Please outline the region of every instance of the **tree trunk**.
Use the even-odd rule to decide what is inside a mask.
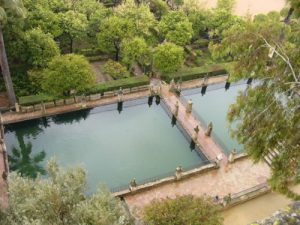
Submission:
[[[115,57],[115,61],[119,61],[119,55],[120,49],[117,43],[115,41],[114,43],[115,50],[116,52]]]
[[[73,53],[73,39],[71,35],[69,36],[70,40],[70,53]]]
[[[14,90],[10,72],[7,59],[4,42],[3,38],[3,34],[1,24],[0,27],[0,60],[1,68],[7,92],[9,98],[9,102],[11,106],[14,106],[16,102],[16,98]]]

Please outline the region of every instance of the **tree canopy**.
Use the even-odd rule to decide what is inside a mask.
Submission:
[[[51,95],[58,96],[64,96],[69,95],[71,91],[79,92],[84,90],[88,88],[95,83],[95,76],[91,70],[90,66],[87,60],[83,56],[72,54],[68,54],[64,55],[53,57],[46,67],[41,73],[41,85],[43,90],[47,93]]]
[[[127,214],[120,201],[111,195],[104,187],[100,187],[96,193],[88,197],[85,194],[87,190],[86,183],[86,172],[81,168],[74,168],[66,170],[60,168],[53,159],[48,163],[47,170],[48,178],[38,177],[34,180],[22,177],[16,173],[9,174],[9,203],[8,208],[3,211],[0,220],[1,224],[6,225],[50,225],[54,224],[58,225],[69,224],[80,225],[84,224],[103,225],[113,224],[118,225],[127,225],[132,224],[131,218]]]
[[[58,55],[60,54],[59,49],[51,34],[47,34],[43,33],[41,29],[32,29],[34,30],[29,30],[25,32],[25,36],[24,37],[25,41],[25,45],[26,51],[24,56],[27,63],[36,67],[41,67],[46,66],[47,62],[49,62],[53,57]]]
[[[167,41],[172,42],[178,45],[183,46],[189,43],[193,35],[193,31],[192,24],[188,19],[186,15],[182,12],[176,11],[170,11],[169,13],[162,17],[161,21],[159,22],[158,27],[159,30],[163,36]]]
[[[159,72],[164,73],[169,73],[174,72],[181,68],[182,65],[184,61],[184,51],[182,47],[178,46],[174,45],[176,44],[166,42],[158,46],[154,49],[153,58],[153,65]]]

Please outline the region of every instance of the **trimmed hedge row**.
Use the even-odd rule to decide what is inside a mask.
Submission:
[[[150,81],[149,77],[145,75],[142,76],[134,77],[110,81],[105,83],[97,84],[85,92],[80,94],[85,95],[96,94],[100,93],[102,94],[105,92],[117,90],[121,87],[124,89],[127,88],[131,88],[146,85],[148,85]],[[39,94],[35,95],[25,96],[19,97],[19,104],[23,106],[27,106],[37,104],[43,102],[49,102],[54,100],[58,100],[58,98],[57,98],[43,94]],[[69,96],[65,98],[70,98],[70,96]]]
[[[207,76],[210,77],[219,75],[224,74],[228,73],[227,72],[225,64],[216,64],[214,65],[210,65],[198,67],[190,68],[181,70],[175,73],[165,74],[161,75],[161,79],[166,80],[164,81],[169,82],[173,79],[176,81],[178,81],[181,77],[182,81],[186,81],[196,79],[203,78]]]
[[[24,106],[37,104],[42,102],[46,102],[55,100],[55,98],[44,94],[39,94],[35,95],[25,96],[19,97],[19,104]]]
[[[115,80],[99,84],[98,84],[90,89],[91,90],[87,91],[87,94],[94,94],[99,93],[103,94],[104,92],[111,91],[118,89],[121,87],[124,89],[127,88],[137,87],[139,86],[148,85],[150,81],[149,77],[145,76],[147,75],[143,75],[141,76],[133,77]]]

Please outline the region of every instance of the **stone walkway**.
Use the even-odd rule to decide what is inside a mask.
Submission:
[[[85,108],[91,108],[103,105],[111,104],[116,103],[118,102],[118,98],[119,97],[115,96],[114,97],[102,98],[98,100],[93,101],[89,101],[82,103],[78,103],[74,104],[59,106],[47,109],[46,110],[46,114],[42,114],[42,111],[36,111],[29,113],[23,113],[9,112],[2,114],[4,124],[23,121],[42,117],[47,116],[55,115],[59,114],[78,110],[83,109],[83,108],[83,104],[87,107],[84,107]],[[142,91],[140,92],[132,93],[124,95],[123,99],[125,100],[123,101],[131,100],[139,98],[148,97],[149,93],[149,91]]]
[[[190,194],[197,196],[207,195],[213,197],[217,195],[221,198],[231,193],[232,194],[237,193],[266,182],[270,174],[270,169],[265,163],[253,164],[250,159],[245,158],[235,162],[235,163],[222,166],[219,169],[200,174],[184,180],[173,183],[165,184],[133,195],[129,195],[124,198],[131,212],[136,218],[140,218],[142,214],[142,209],[154,199],[174,198],[177,196]]]
[[[200,122],[190,113],[186,113],[186,109],[182,103],[180,101],[176,95],[169,91],[169,86],[167,85],[162,85],[161,94],[166,103],[173,113],[174,111],[176,102],[180,103],[179,104],[179,109],[177,119],[190,136],[192,137],[195,133],[194,128],[198,125],[199,129],[198,138],[198,142],[197,142],[199,145],[201,150],[204,154],[210,161],[214,161],[216,158],[221,156],[224,159],[220,162],[227,164],[227,157],[222,150],[219,145],[216,144],[211,137],[206,136],[205,133],[206,132],[201,126]]]

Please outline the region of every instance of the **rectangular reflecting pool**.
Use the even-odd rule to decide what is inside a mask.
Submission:
[[[56,158],[60,165],[67,166],[82,165],[87,172],[89,191],[94,191],[98,184],[106,184],[110,188],[114,188],[128,184],[134,177],[138,184],[150,178],[174,173],[177,166],[181,165],[184,169],[198,166],[207,163],[206,158],[196,150],[191,150],[189,141],[177,126],[172,126],[171,120],[163,106],[162,101],[158,106],[154,101],[151,107],[147,103],[147,99],[139,99],[139,100],[124,102],[122,110],[117,111],[117,104],[98,107],[46,118],[5,125],[5,139],[10,157],[10,167],[17,169],[23,163],[34,164],[41,152],[45,151],[45,159],[38,165],[45,166],[47,160],[52,157]],[[27,169],[34,169],[35,165],[29,165]]]
[[[227,156],[234,148],[239,153],[243,152],[243,146],[230,136],[229,124],[226,118],[230,105],[234,103],[236,98],[240,91],[244,91],[248,85],[244,81],[230,86],[227,90],[224,88],[225,84],[221,84],[213,85],[208,86],[204,95],[201,92],[201,88],[186,90],[182,92],[183,100],[185,101],[191,99],[193,103],[193,109],[195,114],[202,123],[206,126],[209,122],[213,122],[213,136],[215,140],[222,148]]]

